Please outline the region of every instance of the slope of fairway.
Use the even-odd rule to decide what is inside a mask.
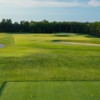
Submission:
[[[87,82],[89,81],[85,82],[84,81],[82,82],[78,82],[72,81],[74,82],[8,82],[5,86],[5,87],[2,91],[0,98],[0,100],[100,100],[100,82]]]
[[[100,47],[94,46],[73,45],[65,44],[55,43],[56,40],[61,41],[68,41],[88,43],[100,44],[100,39],[95,37],[91,37],[86,35],[66,34],[20,34],[0,33],[0,44],[2,44],[7,45],[3,48],[0,48],[0,84],[2,84],[2,82],[9,81],[25,81],[44,80],[51,80],[51,81],[55,80],[59,81],[66,80],[100,80]]]

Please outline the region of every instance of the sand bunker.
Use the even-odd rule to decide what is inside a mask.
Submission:
[[[68,44],[77,45],[75,44],[80,45],[93,46],[100,46],[100,44],[95,44],[83,43],[71,42],[60,42],[58,43]]]

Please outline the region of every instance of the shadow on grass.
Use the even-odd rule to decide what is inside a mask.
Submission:
[[[75,33],[73,34],[80,35],[84,35],[84,37],[91,38],[100,38],[100,36],[95,36],[90,34],[84,33]]]
[[[93,38],[100,38],[100,37],[95,36],[91,35],[87,35],[84,37]]]
[[[70,35],[68,34],[58,34],[54,36],[61,37],[70,37]]]
[[[66,40],[52,40],[52,42],[59,42],[57,43],[62,42],[69,42]]]
[[[0,97],[2,94],[2,92],[6,86],[7,82],[7,81],[3,83],[0,89]]]
[[[62,42],[62,40],[52,40],[52,42]]]

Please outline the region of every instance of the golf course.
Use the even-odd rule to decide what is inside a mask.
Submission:
[[[99,100],[100,98],[100,38],[91,36],[86,34],[85,35],[81,34],[68,33],[64,33],[42,34],[33,34],[29,33],[27,34],[19,33],[21,34],[15,33],[0,33],[0,100]]]

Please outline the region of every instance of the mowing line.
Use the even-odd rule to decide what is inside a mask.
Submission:
[[[2,92],[6,86],[6,84],[9,82],[6,81],[1,85],[0,90],[0,97],[2,94]]]
[[[11,34],[13,43],[13,45],[16,45],[15,41],[14,36],[15,35]]]

